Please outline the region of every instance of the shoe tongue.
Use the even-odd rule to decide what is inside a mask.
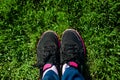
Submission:
[[[72,61],[71,61],[68,63],[70,67],[71,66],[77,68],[78,68],[78,64],[76,62]]]
[[[43,68],[43,72],[44,71],[49,68],[52,67],[52,64],[48,63],[49,64],[45,64]]]

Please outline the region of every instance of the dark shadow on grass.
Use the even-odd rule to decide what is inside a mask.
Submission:
[[[90,75],[90,68],[88,64],[87,63],[88,59],[87,56],[88,52],[86,50],[85,62],[83,68],[83,75],[85,79],[86,80],[92,80],[92,77]]]

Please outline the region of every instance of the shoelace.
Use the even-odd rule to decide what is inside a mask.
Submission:
[[[52,55],[56,52],[56,50],[55,46],[51,45],[48,46],[47,44],[44,48],[43,53],[44,51],[43,59],[44,57],[45,62],[50,58],[53,56],[54,56],[56,55]],[[47,57],[46,58],[46,56],[47,56]]]
[[[80,51],[80,50],[77,44],[65,44],[62,51],[63,56],[65,56],[68,58],[64,59],[65,61],[68,60],[76,60],[76,57],[80,55],[78,54]],[[69,57],[66,56],[68,56],[69,54]]]
[[[44,62],[51,61],[49,60],[54,60],[54,64],[56,60],[55,61],[56,56],[55,58],[56,55],[52,55],[56,52],[56,50],[55,46],[51,45],[47,45],[43,47],[45,48],[38,51],[45,53],[43,54],[43,58]],[[43,67],[43,64],[37,63],[36,64],[32,66],[36,67],[40,68]]]
[[[74,53],[78,53],[79,51],[79,47],[78,49],[77,44],[65,44],[64,51],[65,52],[69,52],[73,54]]]

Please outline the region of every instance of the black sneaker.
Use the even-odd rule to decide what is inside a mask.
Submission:
[[[39,68],[40,70],[40,79],[42,76],[44,70],[46,70],[42,68],[45,66],[43,65],[48,64],[46,68],[52,67],[52,65],[55,65],[59,71],[60,57],[59,59],[60,55],[59,57],[59,51],[60,43],[56,34],[57,33],[55,33],[52,31],[48,31],[44,33],[38,43],[37,48],[37,62],[34,66]]]
[[[61,42],[61,46],[60,50],[61,60],[60,58],[62,65],[66,63],[70,66],[71,66],[78,69],[82,74],[82,68],[84,63],[85,57],[84,59],[86,52],[86,51],[84,43],[81,37],[77,31],[73,29],[70,29],[66,30],[63,34]]]

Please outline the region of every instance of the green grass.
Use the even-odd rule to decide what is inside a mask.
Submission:
[[[0,0],[0,79],[3,80],[11,79],[15,80],[28,79],[33,80],[38,79],[39,74],[39,70],[32,67],[31,65],[35,63],[36,61],[36,47],[37,41],[40,37],[44,31],[51,30],[55,31],[61,37],[62,33],[65,29],[72,28],[73,28],[79,31],[83,38],[86,46],[87,52],[87,62],[92,80],[119,80],[120,78],[120,24],[120,10],[119,5],[120,7],[120,1],[118,0],[85,0],[78,1],[76,0],[71,0],[67,1],[61,0],[11,0]]]

